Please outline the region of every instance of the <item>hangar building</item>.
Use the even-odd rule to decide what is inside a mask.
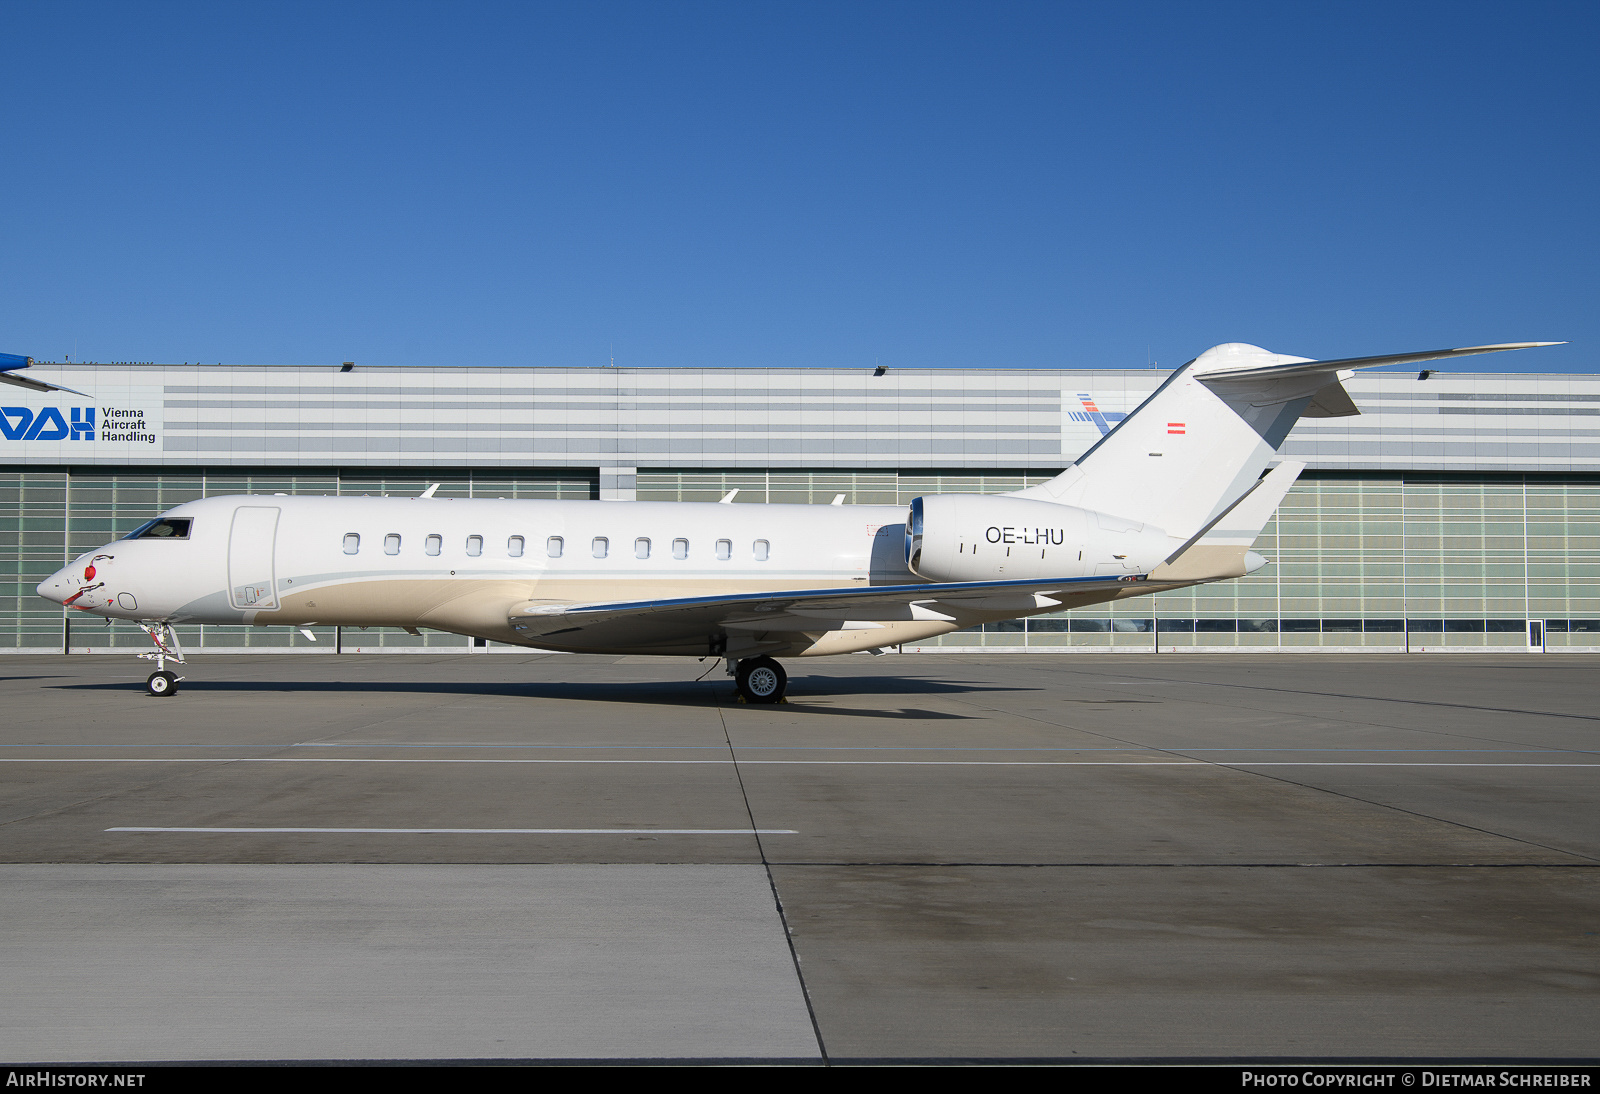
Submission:
[[[737,487],[736,502],[905,503],[924,493],[1009,491],[1050,478],[1141,402],[1168,374],[1161,371],[1010,369],[683,369],[38,364],[31,374],[85,394],[0,388],[0,652],[97,652],[147,646],[137,627],[78,616],[35,596],[34,585],[67,561],[185,500],[230,493],[414,495],[439,482],[438,496],[714,501]],[[1247,579],[947,635],[915,648],[926,651],[1423,651],[1507,648],[1549,652],[1600,649],[1600,375],[1407,372],[1359,373],[1346,385],[1363,416],[1301,421],[1283,452],[1309,466],[1255,547],[1274,563]],[[450,634],[314,629],[316,643],[287,628],[180,627],[191,651],[473,650],[471,641]]]

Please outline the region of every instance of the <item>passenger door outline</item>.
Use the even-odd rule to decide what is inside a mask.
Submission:
[[[275,576],[275,541],[280,509],[276,507],[240,506],[235,509],[230,531],[228,555],[229,602],[234,608],[249,611],[269,611],[278,609]]]

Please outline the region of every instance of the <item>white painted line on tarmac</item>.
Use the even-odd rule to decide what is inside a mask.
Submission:
[[[1391,761],[1276,761],[1218,760],[1206,761],[1208,765],[1235,767],[1388,767],[1421,768],[1600,768],[1600,762],[1572,763],[1498,763]]]
[[[1390,761],[1356,761],[1148,760],[1027,761],[1023,760],[948,760],[692,759],[482,758],[231,757],[199,758],[119,757],[44,757],[36,758],[0,758],[0,764],[57,763],[204,764],[213,765],[252,764],[501,765],[600,765],[803,766],[884,766],[907,767],[936,766],[979,767],[1111,767],[1186,766],[1219,768],[1262,767],[1528,768],[1600,768],[1600,762],[1560,763],[1497,763]]]
[[[672,745],[598,744],[413,742],[366,741],[360,742],[300,742],[283,747],[358,750],[412,749],[592,751],[712,751],[725,755],[728,746],[724,743],[709,745]],[[1371,754],[1480,755],[1534,754],[1600,756],[1600,750],[1550,747],[1496,748],[1414,747],[1269,747],[1257,746],[1201,747],[1183,746],[1182,755],[1205,753],[1262,755],[1269,754]],[[916,746],[768,745],[738,745],[739,754],[773,751],[811,752],[1054,753],[1080,754],[1136,751],[1160,746],[966,746],[948,745]],[[228,743],[146,744],[136,746],[143,750],[221,751],[239,747]],[[102,743],[90,744],[8,745],[0,744],[0,752],[38,748],[82,750],[108,746]]]
[[[653,764],[680,765],[730,765],[734,761],[726,759],[669,760],[665,759],[489,759],[415,758],[281,757],[222,757],[200,758],[176,757],[44,757],[40,758],[0,758],[0,765],[17,763],[108,763],[234,764],[245,763],[398,764]]]
[[[798,830],[720,829],[569,828],[349,828],[323,827],[146,827],[125,826],[108,828],[103,831],[121,833],[281,834],[507,834],[550,835],[624,834],[629,835],[759,835],[798,834]]]

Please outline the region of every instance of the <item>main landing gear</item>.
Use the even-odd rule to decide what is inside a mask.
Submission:
[[[787,675],[780,663],[768,656],[740,659],[728,658],[728,674],[734,676],[740,696],[747,704],[774,704],[782,701],[787,685]]]
[[[147,678],[146,686],[149,694],[156,697],[167,697],[176,694],[181,677],[165,668],[166,661],[171,660],[180,665],[186,663],[180,644],[171,625],[164,622],[153,623],[139,622],[138,626],[149,634],[156,648],[154,652],[148,652],[137,655],[142,659],[155,661],[158,669]]]

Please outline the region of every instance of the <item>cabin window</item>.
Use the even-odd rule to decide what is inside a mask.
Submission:
[[[468,556],[475,557],[481,556],[483,545],[483,537],[480,535],[468,535],[466,542],[466,553]]]
[[[607,537],[595,537],[592,542],[592,556],[597,559],[602,559],[606,558],[608,554],[609,543]]]
[[[563,537],[557,536],[550,536],[547,541],[547,556],[551,558],[558,558],[562,557],[563,551]]]
[[[689,541],[684,538],[678,538],[673,540],[673,557],[680,560],[688,558]]]
[[[754,541],[753,548],[754,559],[757,561],[768,561],[770,542],[762,538]]]
[[[716,542],[716,557],[720,560],[727,560],[731,559],[732,551],[732,545],[731,540],[725,539],[718,539]]]
[[[386,554],[391,555],[396,555],[400,552],[401,538],[399,534],[392,533],[385,535],[384,542],[384,549]]]
[[[442,545],[442,537],[437,534],[429,534],[425,540],[425,553],[430,556],[436,556],[441,553]]]
[[[360,535],[356,533],[346,533],[343,538],[343,552],[348,555],[354,555],[358,553],[360,544]]]
[[[524,536],[513,536],[509,537],[507,550],[510,557],[522,557],[524,550]]]
[[[649,538],[640,537],[635,540],[635,555],[637,559],[648,559],[650,556],[651,542]]]

